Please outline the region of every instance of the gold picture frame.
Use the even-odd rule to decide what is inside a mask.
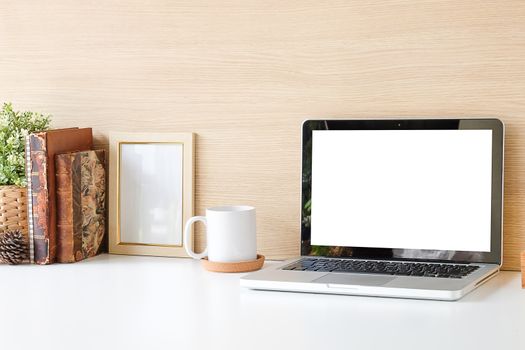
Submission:
[[[194,133],[142,133],[112,132],[109,136],[110,149],[109,170],[109,253],[114,254],[178,257],[187,257],[184,246],[188,244],[193,248],[193,242],[184,242],[183,237],[184,223],[194,215]]]

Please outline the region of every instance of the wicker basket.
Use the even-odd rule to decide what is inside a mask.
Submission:
[[[27,238],[28,233],[27,212],[27,188],[15,186],[0,186],[0,231],[17,229],[21,230]]]

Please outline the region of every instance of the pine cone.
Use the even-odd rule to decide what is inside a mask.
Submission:
[[[0,259],[10,264],[14,265],[18,264],[22,262],[27,258],[28,254],[28,245],[24,237],[23,233],[19,230],[8,230],[0,235]]]

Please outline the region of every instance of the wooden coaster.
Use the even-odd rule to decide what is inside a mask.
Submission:
[[[249,272],[254,271],[261,269],[264,263],[265,257],[262,255],[258,254],[257,259],[252,261],[230,262],[212,262],[205,258],[201,260],[203,265],[206,270],[214,272],[233,273]]]

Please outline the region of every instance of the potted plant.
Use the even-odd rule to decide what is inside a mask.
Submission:
[[[51,117],[29,111],[23,112],[14,111],[11,103],[4,103],[0,112],[0,231],[15,230],[20,230],[22,234],[27,235],[27,183],[25,171],[25,140],[27,135],[34,132],[48,130]]]

